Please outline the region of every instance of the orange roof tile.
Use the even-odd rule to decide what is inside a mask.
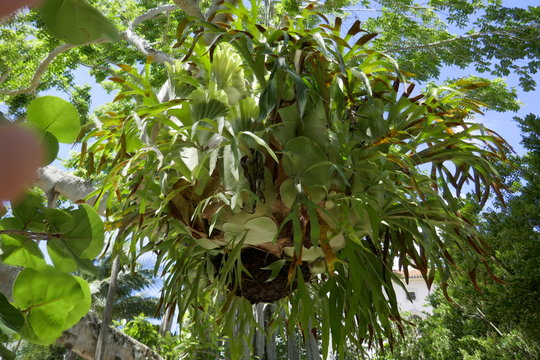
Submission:
[[[422,275],[420,271],[415,269],[410,269],[409,268],[408,273],[409,278],[422,278]],[[399,271],[395,270],[394,269],[394,273],[398,274],[403,277],[405,277],[404,271],[400,270]]]

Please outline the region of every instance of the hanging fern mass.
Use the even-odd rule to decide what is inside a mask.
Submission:
[[[473,113],[480,113],[481,103],[467,97],[467,92],[485,84],[461,81],[418,94],[394,60],[365,46],[376,35],[363,31],[358,22],[344,32],[340,20],[305,30],[303,20],[315,14],[309,11],[283,29],[265,28],[247,20],[241,8],[232,10],[244,22],[225,28],[206,23],[194,24],[205,29],[193,38],[187,37],[191,23],[180,23],[178,47],[186,57],[168,68],[171,89],[169,101],[159,102],[150,82],[152,65],[148,64],[142,74],[126,65],[114,80],[126,89],[116,98],[131,109],[122,114],[110,113],[100,119],[102,125],[87,134],[81,160],[90,174],[103,171],[102,195],[112,216],[110,224],[131,240],[133,254],[152,250],[157,256],[156,270],[165,276],[163,301],[178,305],[181,315],[194,309],[213,309],[226,330],[253,319],[242,297],[252,303],[281,301],[276,321],[287,318],[289,326],[315,327],[321,330],[324,348],[342,349],[346,341],[391,336],[392,320],[401,324],[392,282],[402,283],[391,269],[418,269],[429,285],[437,274],[445,287],[456,250],[469,261],[472,278],[476,264],[488,255],[472,224],[460,214],[459,192],[465,183],[472,183],[478,197],[486,198],[491,188],[498,192],[499,180],[492,163],[504,159],[505,141],[472,119]]]

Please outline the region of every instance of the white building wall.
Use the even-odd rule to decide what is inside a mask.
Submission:
[[[409,284],[407,284],[403,281],[407,290],[407,292],[414,293],[415,300],[409,300],[406,292],[403,288],[396,284],[394,284],[394,289],[396,293],[398,305],[401,312],[408,312],[413,315],[424,316],[423,312],[431,313],[432,309],[427,302],[426,297],[435,289],[433,284],[430,292],[422,277],[419,278],[409,278]]]

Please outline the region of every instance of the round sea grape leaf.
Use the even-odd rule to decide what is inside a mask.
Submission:
[[[48,254],[56,268],[57,269],[64,272],[72,272],[77,270],[87,274],[95,274],[99,271],[93,264],[91,260],[81,258],[74,254],[74,253],[66,243],[64,239],[55,238],[49,240],[47,243],[47,248]]]
[[[25,324],[25,319],[22,313],[10,303],[6,297],[0,292],[0,334],[13,334],[19,332]]]
[[[64,328],[67,329],[78,323],[82,317],[88,313],[90,309],[91,305],[91,294],[89,284],[83,279],[74,275],[74,279],[79,283],[83,294],[83,298],[75,304],[73,308],[68,312],[66,320],[64,324]]]
[[[79,315],[83,307],[78,303],[82,302],[87,303],[87,292],[82,287],[80,282],[73,276],[48,266],[40,270],[30,269],[23,269],[18,276],[13,286],[13,301],[15,305],[27,313],[27,330],[21,333],[30,337],[34,334],[36,338],[31,340],[41,343],[52,343],[57,338],[61,336],[62,332],[72,325],[75,314]]]
[[[16,218],[12,217],[10,217],[6,218],[0,219],[0,229],[5,230],[20,230],[24,229],[25,226],[21,219]]]
[[[72,272],[78,269],[77,262],[74,255],[70,250],[63,239],[55,238],[47,241],[47,250],[48,254],[56,268],[61,271],[66,272]]]
[[[120,36],[114,25],[97,10],[93,7],[89,5],[83,0],[46,0],[38,10],[46,26],[54,36],[69,43],[78,45],[94,41],[99,39],[105,37],[113,41],[120,41]]]
[[[54,135],[60,143],[71,143],[76,140],[81,128],[79,113],[75,107],[70,103],[60,98],[53,96],[44,96],[33,100],[28,107],[27,112],[27,120],[42,130],[47,131]]]
[[[104,226],[102,220],[94,209],[88,205],[82,203],[78,209],[70,211],[63,211],[56,209],[46,209],[45,213],[46,217],[54,231],[63,235],[60,239],[67,248],[77,257],[84,259],[93,259],[102,251],[104,240]],[[59,256],[64,257],[65,251],[61,250],[62,244],[53,244],[52,249]]]
[[[275,237],[277,236],[278,230],[276,223],[268,217],[260,217],[249,220],[243,225],[247,232],[244,244],[253,245],[258,245],[274,241]]]
[[[94,259],[102,251],[104,243],[104,225],[98,213],[89,205],[83,204],[76,210],[72,212],[75,225],[73,229],[66,234],[67,240],[71,248],[74,249],[81,258]]]
[[[0,238],[0,247],[2,254],[0,257],[4,263],[15,266],[24,266],[24,267],[37,269],[45,267],[46,263],[44,259],[44,256],[39,247],[33,240],[20,236],[14,236],[2,235]]]
[[[66,211],[54,208],[45,208],[44,211],[45,218],[50,225],[51,228],[50,231],[56,233],[61,233],[61,228],[72,221],[72,218],[68,212]]]
[[[57,138],[50,131],[46,131],[42,138],[42,142],[44,146],[45,150],[45,161],[44,165],[48,165],[53,162],[57,158],[59,150],[59,142]]]
[[[43,221],[43,214],[42,209],[44,209],[44,198],[36,194],[32,193],[27,193],[24,198],[12,203],[12,209],[14,217],[20,220],[23,224],[27,224],[33,221]],[[18,230],[24,230],[22,229],[15,229]]]

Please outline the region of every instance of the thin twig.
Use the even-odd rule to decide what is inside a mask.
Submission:
[[[494,35],[501,35],[516,38],[515,36],[506,32],[495,31],[493,32],[475,33],[471,34],[458,36],[453,38],[439,41],[420,45],[409,46],[397,48],[386,49],[385,52],[399,52],[411,50],[415,50],[424,49],[443,46],[453,42],[469,39]]]
[[[59,233],[50,233],[32,232],[28,231],[10,230],[0,230],[0,235],[16,235],[25,236],[31,238],[47,239],[54,238],[60,238],[64,237],[64,235]]]
[[[381,12],[384,10],[380,9],[368,9],[370,8],[362,9],[356,9],[344,8],[339,10],[342,10],[340,11],[353,12]]]
[[[10,68],[9,70],[8,68],[0,77],[0,84],[4,83],[8,78],[11,72]]]

